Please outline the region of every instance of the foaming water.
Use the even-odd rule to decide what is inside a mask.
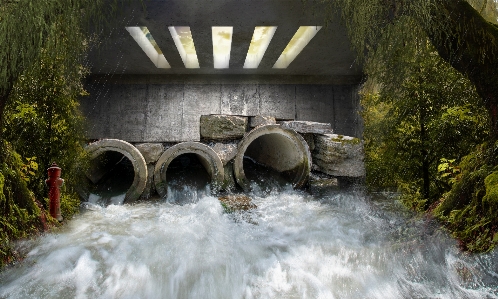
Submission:
[[[303,193],[293,191],[269,192],[261,198],[253,194],[254,203],[259,207],[246,214],[224,214],[216,197],[204,196],[194,203],[180,205],[166,202],[119,206],[95,207],[74,219],[58,233],[48,234],[23,246],[30,249],[24,263],[0,273],[0,298],[247,298],[498,298],[498,265],[496,253],[470,256],[459,252],[453,241],[431,221],[414,218],[394,201],[386,199],[370,199],[356,192],[330,194],[319,199]]]

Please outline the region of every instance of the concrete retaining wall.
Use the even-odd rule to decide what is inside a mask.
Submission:
[[[200,115],[219,114],[250,116],[261,115],[272,116],[279,120],[301,120],[330,123],[334,131],[349,136],[360,137],[362,125],[358,114],[359,102],[356,84],[345,85],[311,84],[283,84],[207,83],[195,83],[189,82],[170,84],[160,84],[156,82],[125,80],[109,83],[102,79],[90,80],[86,87],[91,95],[80,100],[83,113],[88,120],[87,138],[92,139],[112,138],[125,140],[129,142],[167,142],[200,141]]]

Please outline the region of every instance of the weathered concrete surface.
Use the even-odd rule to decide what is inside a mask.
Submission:
[[[154,180],[156,191],[161,197],[165,197],[167,194],[167,179],[166,175],[169,164],[176,158],[184,154],[190,153],[195,154],[208,173],[211,179],[211,184],[212,190],[216,191],[223,186],[224,176],[224,170],[222,162],[214,150],[207,145],[197,142],[183,142],[175,145],[167,149],[161,156],[155,165],[154,172]]]
[[[250,126],[250,128],[254,128],[258,126],[265,125],[269,125],[276,124],[276,121],[274,117],[270,116],[266,116],[256,115],[257,116],[250,117],[250,122],[249,120]]]
[[[238,211],[246,211],[257,208],[257,206],[253,203],[252,202],[251,198],[245,195],[237,194],[231,194],[229,195],[223,196],[218,198],[224,209],[226,213],[232,213]]]
[[[122,154],[132,162],[134,169],[134,179],[132,184],[126,193],[124,200],[125,203],[135,202],[141,195],[145,188],[148,176],[147,165],[142,155],[138,149],[129,143],[122,140],[110,139],[105,139],[90,144],[85,149],[90,156],[90,159],[94,159],[106,151],[114,151]],[[80,190],[79,192],[81,197],[86,200],[89,198],[89,192],[86,190]]]
[[[141,144],[136,144],[135,146],[140,152],[144,158],[147,164],[155,163],[157,161],[164,150],[163,145],[159,143],[143,143]]]
[[[364,154],[363,147],[363,141],[353,137],[331,134],[325,135],[315,135],[315,148],[312,153],[313,163],[313,168],[324,173],[334,176],[345,177],[361,177],[365,176]]]
[[[212,146],[212,148],[217,154],[220,158],[223,164],[224,165],[225,165],[236,156],[237,152],[237,144],[235,143],[217,143]]]
[[[333,134],[333,131],[330,123],[323,123],[307,121],[283,121],[279,123],[283,128],[292,129],[297,132],[300,133],[329,134]]]
[[[286,175],[295,188],[302,187],[307,181],[311,166],[311,158],[308,146],[303,138],[293,130],[285,129],[278,125],[259,126],[246,135],[238,145],[238,152],[234,161],[234,173],[237,183],[245,190],[250,190],[250,183],[245,174],[243,162],[244,156],[250,157],[258,163]]]
[[[202,115],[200,121],[200,134],[202,138],[213,140],[226,140],[242,138],[246,131],[247,127],[248,121],[247,117],[234,116],[230,115]]]
[[[147,200],[156,192],[153,178],[154,174],[154,165],[152,164],[148,164],[147,167],[147,179],[145,187],[140,197],[140,199],[145,200]]]

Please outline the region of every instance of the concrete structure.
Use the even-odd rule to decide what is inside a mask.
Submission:
[[[132,145],[125,141],[112,139],[107,139],[96,142],[90,144],[86,149],[90,156],[90,160],[94,160],[105,152],[117,152],[123,155],[132,163],[134,170],[134,175],[133,182],[125,194],[124,201],[128,203],[136,201],[140,197],[144,190],[147,182],[147,165],[141,153]],[[87,174],[87,177],[95,184],[102,178],[109,169],[107,166],[103,168],[96,165],[95,167],[91,168]],[[87,201],[90,195],[87,189],[80,190],[80,196]]]
[[[167,182],[166,171],[170,163],[176,158],[184,154],[195,154],[208,173],[211,179],[211,185],[213,190],[217,190],[223,187],[224,173],[223,164],[215,151],[208,146],[204,144],[196,142],[183,142],[175,145],[167,149],[161,156],[157,162],[154,169],[154,180],[156,191],[161,197],[165,197],[167,193]]]
[[[246,177],[244,169],[244,157],[248,157],[258,163],[285,175],[295,188],[300,188],[307,182],[311,166],[311,157],[309,149],[304,139],[293,130],[285,129],[277,125],[259,126],[244,137],[238,146],[238,152],[234,160],[234,173],[237,183],[245,190],[249,190],[250,186],[250,182]]]
[[[91,48],[87,63],[91,71],[85,87],[91,96],[81,98],[81,108],[88,121],[87,136],[89,140],[117,139],[136,144],[146,157],[146,172],[139,170],[139,177],[148,179],[141,198],[147,198],[154,193],[154,181],[159,195],[164,196],[168,163],[178,156],[191,151],[200,157],[216,186],[220,180],[227,186],[235,187],[234,171],[239,185],[246,188],[243,167],[243,155],[247,154],[273,169],[283,173],[295,169],[291,180],[295,187],[305,186],[311,164],[310,148],[320,162],[320,150],[314,146],[320,133],[336,133],[361,138],[362,125],[359,113],[359,85],[362,79],[362,71],[351,50],[344,26],[339,21],[339,17],[324,3],[317,1],[285,0],[150,0],[143,2],[130,0],[114,20],[110,20],[113,30],[101,36],[100,47]],[[203,120],[208,120],[213,115],[226,115],[220,118],[244,120],[231,141],[223,140],[223,135],[202,135]],[[302,135],[274,124],[284,121],[320,122],[322,127],[318,131],[302,123],[289,123],[291,128],[302,131]],[[262,25],[271,33],[264,47]],[[256,44],[265,51],[253,54]],[[323,165],[314,165],[315,169],[331,170]],[[301,50],[295,50],[291,45],[301,45]],[[220,57],[223,47],[230,49]],[[235,145],[245,134],[236,151]],[[271,155],[276,149],[282,155]],[[269,157],[262,159],[262,151]],[[220,46],[229,40],[228,46]]]

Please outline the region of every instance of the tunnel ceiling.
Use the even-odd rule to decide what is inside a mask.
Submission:
[[[101,39],[101,47],[90,50],[89,61],[92,74],[191,75],[195,74],[210,75],[223,74],[324,76],[338,78],[361,78],[361,69],[355,62],[355,57],[350,47],[345,28],[339,22],[337,17],[327,25],[325,21],[326,7],[314,7],[310,4],[305,5],[299,0],[166,0],[162,1],[144,0],[146,9],[137,1],[130,1],[119,16],[113,22],[111,34]],[[259,26],[276,26],[273,36],[257,68],[244,68],[245,61],[255,29]],[[311,33],[317,33],[286,68],[274,68],[275,64],[286,47],[301,26],[314,26],[309,28]],[[215,59],[213,55],[213,28],[218,26],[232,27],[229,63],[227,68],[215,68]],[[136,39],[141,33],[134,27],[146,27],[157,44],[156,48],[162,52],[167,63],[152,61],[146,54]],[[185,53],[178,50],[174,40],[175,32],[185,37],[185,30],[190,30],[197,57],[198,65],[185,63]],[[181,37],[176,37],[178,45]],[[171,30],[172,25],[176,31]]]

